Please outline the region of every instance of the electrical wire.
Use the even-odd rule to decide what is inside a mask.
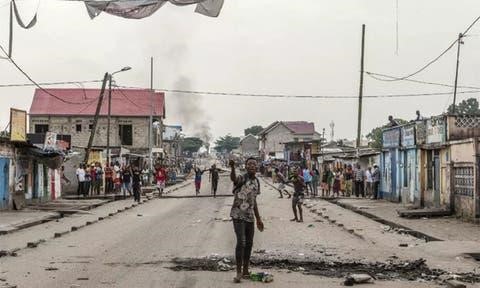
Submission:
[[[48,95],[62,102],[67,104],[82,105],[90,103],[96,100],[95,98],[91,100],[84,102],[76,102],[70,101],[63,99],[60,97],[55,95],[48,91],[44,88],[38,83],[34,80],[16,63],[8,54],[4,48],[0,44],[0,48],[4,54],[8,57],[9,61],[31,82],[39,89]]]
[[[266,94],[244,93],[221,92],[201,91],[184,90],[174,89],[154,89],[157,91],[188,94],[209,95],[235,96],[242,97],[255,97],[278,98],[299,98],[322,99],[358,99],[358,96],[354,96],[348,95],[344,96],[336,95],[300,95],[278,94]],[[434,96],[449,95],[453,92],[434,92],[432,93],[423,93],[401,94],[368,95],[363,96],[363,98],[398,98],[411,97]],[[456,92],[459,94],[471,94],[480,93],[480,90],[471,90],[469,91],[464,91]],[[146,89],[144,88],[128,86],[116,86],[121,88],[136,89]]]
[[[423,66],[419,69],[414,72],[402,77],[399,77],[395,79],[384,79],[384,81],[392,82],[407,79],[420,73],[436,62],[443,56],[451,49],[455,46],[454,45],[460,40],[457,37],[443,52],[432,60],[428,62]],[[464,37],[472,27],[480,20],[480,16],[478,16],[467,28],[462,34]]]
[[[150,107],[149,105],[144,105],[143,107],[140,105],[139,105],[132,100],[126,95],[124,93],[122,90],[118,85],[114,85],[114,88],[118,88],[113,90],[114,91],[119,91],[122,96],[132,104],[137,107],[139,108]]]
[[[94,83],[100,83],[103,81],[101,80],[86,80],[82,81],[73,81],[53,82],[39,82],[38,84],[42,86],[61,85],[72,85]],[[29,83],[14,83],[12,84],[0,84],[0,88],[23,87],[27,87],[36,86],[35,84]]]
[[[379,76],[391,79],[397,79],[410,82],[423,84],[440,86],[454,88],[454,85],[435,82],[426,81],[411,79],[401,79],[398,77],[384,74],[365,71],[366,74],[372,78],[379,81],[389,81],[385,79],[376,76]],[[480,89],[480,87],[472,86],[458,86],[457,84],[457,88],[476,89]]]

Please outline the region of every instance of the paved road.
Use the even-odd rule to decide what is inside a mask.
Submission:
[[[0,280],[0,286],[6,282],[23,287],[218,287],[258,287],[266,285],[277,287],[340,287],[343,279],[310,275],[284,270],[268,269],[276,277],[273,284],[254,283],[247,281],[240,285],[232,283],[233,272],[175,271],[168,269],[174,257],[202,257],[214,254],[232,256],[235,243],[232,225],[228,220],[231,197],[215,198],[179,198],[154,200],[60,238],[48,240],[34,249],[20,250],[18,257],[0,257]],[[305,223],[291,223],[290,201],[286,199],[277,199],[278,193],[262,183],[262,194],[259,198],[260,212],[263,216],[266,228],[263,233],[256,232],[254,250],[265,249],[265,253],[255,253],[257,257],[271,257],[283,259],[300,259],[313,261],[323,259],[332,261],[350,259],[369,261],[383,261],[394,255],[399,258],[417,259],[416,250],[399,250],[398,243],[407,243],[413,246],[422,245],[419,240],[407,235],[384,233],[377,223],[325,202],[318,203],[318,208],[348,225],[352,223],[357,231],[353,234],[347,229],[320,219],[313,213],[305,212]],[[437,287],[438,284],[403,281],[378,281],[374,284],[361,287]],[[231,185],[227,177],[222,177],[219,188],[220,194],[231,194]],[[192,185],[179,190],[171,195],[194,195],[194,189]],[[207,173],[201,195],[210,194],[210,188]],[[451,259],[439,259],[439,264]]]

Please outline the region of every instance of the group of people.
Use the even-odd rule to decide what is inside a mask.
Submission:
[[[342,196],[349,197],[354,194],[357,197],[368,197],[373,199],[377,199],[382,196],[379,194],[380,172],[378,165],[364,169],[358,164],[356,164],[354,169],[350,164],[343,167],[333,169],[333,170],[327,167],[322,174],[321,191],[322,189],[322,197],[331,197],[329,196],[337,197]]]
[[[76,175],[78,182],[77,192],[78,196],[82,195],[85,197],[89,195],[99,195],[103,180],[103,170],[99,162],[95,162],[90,165],[80,164],[76,171]]]
[[[195,192],[197,196],[199,195],[201,187],[203,173],[207,172],[208,170],[209,174],[209,181],[211,184],[211,193],[215,199],[217,193],[219,177],[220,177],[220,172],[224,172],[224,170],[217,168],[216,164],[213,164],[210,168],[206,169],[202,169],[196,165],[193,170],[194,175],[195,187]]]

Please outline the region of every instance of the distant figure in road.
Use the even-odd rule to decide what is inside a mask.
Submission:
[[[89,195],[91,185],[92,185],[91,171],[90,166],[89,168],[87,164],[86,166],[85,171],[85,179],[84,186],[85,196]],[[94,168],[95,167],[91,168],[94,169]]]
[[[324,171],[322,175],[322,197],[325,197],[325,195],[330,196],[332,185],[333,180],[333,176],[334,176],[329,166],[326,166]]]
[[[291,221],[302,222],[303,222],[303,217],[302,206],[305,195],[304,194],[304,189],[306,185],[302,176],[298,175],[298,173],[293,173],[292,177],[290,181],[293,184],[294,188],[294,192],[292,200],[292,206],[294,217]],[[297,207],[298,209],[298,215],[297,212]]]
[[[202,177],[203,173],[208,170],[201,170],[197,165],[194,169],[195,177],[195,183],[196,195],[198,195],[200,193]]]
[[[373,181],[372,174],[373,174],[371,166],[370,168],[369,166],[365,172],[366,186],[366,196],[369,197],[373,198]]]
[[[315,165],[312,170],[312,175],[313,173],[312,180],[312,189],[313,187],[312,197],[317,197],[318,195],[318,189],[320,174]]]
[[[229,165],[231,169],[230,178],[234,184],[234,200],[232,206],[230,215],[232,219],[237,240],[235,252],[236,268],[236,275],[234,278],[234,283],[239,283],[243,277],[248,278],[250,273],[249,268],[250,258],[253,245],[254,230],[254,221],[256,218],[256,224],[259,231],[264,231],[264,225],[260,217],[259,210],[257,204],[256,198],[260,193],[260,181],[256,178],[257,164],[256,158],[247,158],[245,166],[247,174],[237,176],[235,170],[235,162],[230,160]]]
[[[113,192],[114,192],[114,172],[111,166],[111,164],[107,163],[104,170],[105,170],[105,194],[109,194]]]
[[[345,191],[345,196],[349,197],[352,195],[353,181],[353,174],[352,165],[349,164],[346,169],[344,173]]]
[[[209,170],[210,174],[209,175],[209,180],[211,183],[211,193],[213,194],[214,198],[216,197],[217,187],[218,189],[219,173],[219,168],[218,170],[215,164],[213,164]]]
[[[160,166],[156,171],[155,177],[156,179],[157,189],[159,193],[159,197],[161,197],[163,196],[163,192],[166,186],[166,181],[167,177],[165,169],[164,170],[163,166]]]
[[[354,174],[355,186],[355,196],[358,197],[359,197],[360,194],[363,197],[365,197],[364,190],[364,186],[365,174],[364,170],[360,167],[360,164],[357,164],[356,169]]]
[[[149,169],[145,166],[141,173],[142,175],[142,185],[144,186],[148,186],[146,185],[150,184],[152,183],[148,183],[149,171]]]
[[[312,178],[313,176],[311,172],[308,168],[309,167],[305,167],[302,172],[303,173],[303,177],[305,184],[307,197],[310,193],[310,191],[313,195]]]
[[[335,169],[334,175],[333,186],[332,185],[333,193],[333,197],[339,197],[339,192],[341,187],[340,176],[340,171],[339,169]]]
[[[122,184],[123,196],[126,197],[126,191],[128,191],[129,196],[132,196],[131,182],[132,178],[132,172],[130,168],[130,166],[127,166],[123,168],[121,174],[122,180]]]
[[[133,201],[140,202],[141,182],[141,173],[138,167],[134,166],[133,168],[132,175],[132,184],[134,199],[135,200]]]
[[[277,167],[274,171],[274,173],[276,176],[276,180],[278,184],[277,190],[278,190],[280,195],[279,198],[283,198],[283,194],[289,195],[288,196],[288,198],[291,198],[291,194],[285,189],[285,184],[287,181],[285,178],[285,177],[280,171]]]
[[[417,110],[416,113],[416,120],[414,121],[420,121],[424,120],[424,118],[421,114],[419,110]]]
[[[102,186],[104,170],[103,170],[100,162],[96,162],[95,165],[95,180],[96,178],[95,193],[96,195],[100,195],[100,190]]]

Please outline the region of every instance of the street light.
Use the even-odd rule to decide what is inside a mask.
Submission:
[[[107,127],[107,163],[109,166],[111,162],[110,143],[110,132],[111,112],[111,90],[113,74],[114,75],[118,73],[127,71],[132,69],[131,67],[127,66],[126,66],[119,70],[110,74],[109,75],[109,87],[108,104],[108,108]]]

